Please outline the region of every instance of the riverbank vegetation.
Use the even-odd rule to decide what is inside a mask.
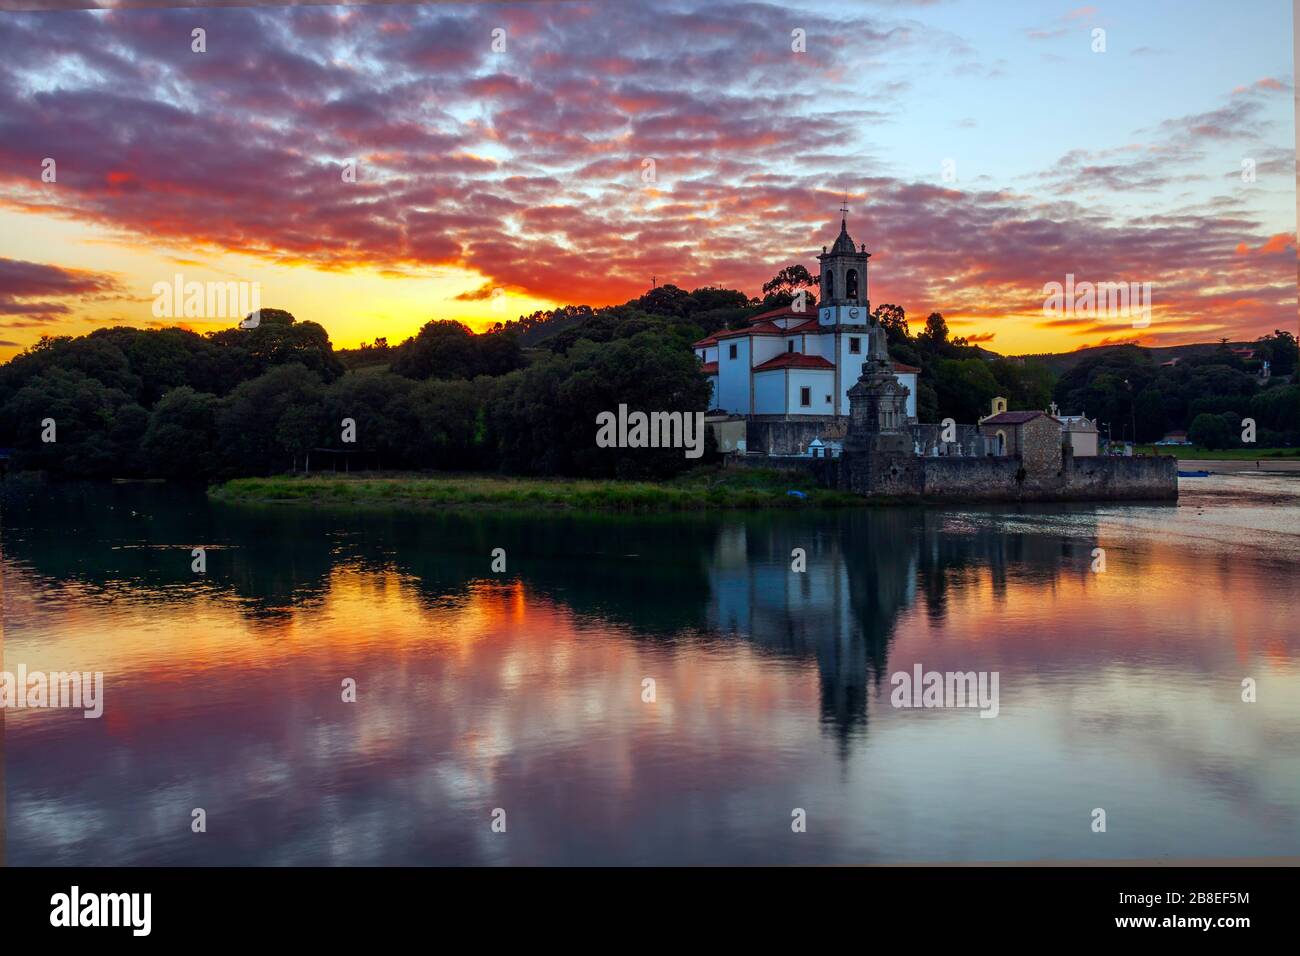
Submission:
[[[221,502],[248,504],[294,504],[324,507],[404,506],[542,508],[632,512],[771,509],[860,506],[865,500],[855,495],[819,488],[808,475],[763,469],[732,469],[698,468],[689,473],[663,482],[507,477],[495,475],[361,474],[323,474],[234,479],[209,489],[209,496]]]
[[[1294,460],[1300,459],[1300,448],[1275,448],[1247,446],[1232,448],[1210,449],[1198,446],[1140,445],[1135,448],[1136,453],[1142,455],[1172,455],[1180,460],[1227,461],[1242,461],[1287,459]]]

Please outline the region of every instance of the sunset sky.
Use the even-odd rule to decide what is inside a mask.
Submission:
[[[430,318],[457,318],[476,328],[561,303],[619,303],[661,283],[734,286],[752,294],[783,265],[806,264],[834,238],[845,192],[851,236],[871,250],[870,301],[902,304],[915,324],[939,309],[954,329],[1004,353],[1056,351],[1133,338],[1150,345],[1249,338],[1296,325],[1296,175],[1291,3],[1280,0],[1071,5],[1046,2],[717,3],[659,0],[644,2],[0,12],[0,361],[49,334],[80,334],[111,324],[154,327],[152,285],[174,279],[259,281],[263,303],[324,324],[337,346],[404,338]],[[1152,324],[1043,316],[1043,285],[1076,280],[1153,283]],[[206,29],[206,53],[191,52],[193,28]],[[42,183],[42,159],[55,159],[58,180]],[[806,52],[792,52],[792,30],[806,31]],[[340,175],[349,159],[358,162],[355,184]],[[184,321],[201,332],[231,321]],[[1105,29],[1105,52],[1093,52],[1095,29]],[[1254,160],[1255,181],[1243,182],[1243,160]],[[493,51],[495,29],[504,29],[505,51]],[[654,160],[655,182],[643,182],[645,160]]]

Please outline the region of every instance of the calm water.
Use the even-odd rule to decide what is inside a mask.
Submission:
[[[9,864],[523,864],[945,861],[1300,855],[1300,639],[1293,614],[1300,561],[1300,476],[1185,479],[1179,505],[1003,508],[643,519],[370,513],[345,515],[211,506],[200,493],[160,485],[62,486],[28,495],[12,477],[3,486],[3,669],[104,671],[105,715],[96,721],[68,711],[10,711],[3,717]],[[892,708],[890,674],[924,669],[999,672],[1001,714]],[[207,575],[192,574],[190,548],[207,548]],[[507,574],[491,574],[491,550],[506,548]],[[807,550],[807,573],[790,572],[791,549]],[[1257,680],[1258,703],[1241,702],[1242,678]],[[206,809],[207,833],[191,833],[191,809]],[[1090,831],[1094,807],[1107,810],[1107,833]],[[807,833],[791,832],[792,808],[807,811]],[[341,701],[343,679],[357,680],[357,703]],[[507,832],[491,831],[493,809],[506,810]],[[1094,547],[1105,548],[1105,573],[1092,573]],[[642,702],[643,679],[655,680],[656,701]]]

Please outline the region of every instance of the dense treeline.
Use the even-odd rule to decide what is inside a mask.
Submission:
[[[1086,412],[1109,428],[1113,438],[1136,436],[1139,442],[1153,442],[1172,430],[1186,430],[1192,442],[1211,449],[1241,446],[1241,419],[1252,418],[1256,421],[1256,447],[1271,447],[1300,445],[1300,387],[1286,380],[1295,376],[1298,344],[1291,333],[1280,330],[1255,342],[1255,357],[1246,360],[1224,344],[1211,352],[1185,356],[1172,365],[1156,364],[1148,351],[1132,345],[1088,357],[1062,375],[1055,388],[1056,401],[1064,408]],[[1271,377],[1262,381],[1258,374],[1265,360],[1269,361]]]
[[[815,315],[817,279],[799,265],[785,268],[763,287],[764,298],[749,298],[737,290],[702,288],[689,292],[667,284],[623,305],[598,309],[582,306],[538,313],[496,327],[528,335],[540,348],[563,354],[580,341],[609,342],[649,328],[660,328],[689,343],[717,331],[744,327],[754,315],[790,304],[796,292],[805,291],[808,314]],[[959,337],[951,337],[942,315],[932,312],[920,334],[911,334],[903,307],[890,304],[878,306],[872,316],[886,328],[892,358],[919,367],[918,417],[924,421],[938,421],[947,416],[967,423],[988,412],[992,397],[1003,394],[1015,408],[1044,408],[1052,397],[1052,377],[1044,365],[998,358]]]
[[[1300,445],[1300,386],[1291,383],[1297,371],[1297,338],[1283,330],[1255,341],[1253,358],[1241,358],[1224,343],[1211,353],[1189,356],[1168,367],[1155,362],[1148,350],[1132,345],[1088,356],[1058,378],[1042,360],[1002,358],[959,336],[952,336],[941,313],[932,313],[914,335],[902,307],[885,303],[874,310],[873,318],[887,330],[891,358],[920,368],[917,402],[920,421],[936,422],[948,417],[969,423],[988,413],[993,396],[1005,396],[1011,409],[1045,409],[1054,399],[1064,414],[1085,414],[1101,422],[1114,438],[1137,436],[1142,443],[1157,440],[1171,430],[1188,429],[1192,439],[1213,448],[1240,444],[1240,419],[1253,418],[1257,423],[1256,445],[1263,447]],[[585,306],[558,311],[558,328],[549,328],[544,312],[524,320],[541,348],[563,354],[579,341],[608,342],[656,325],[682,341],[727,328],[742,328],[754,315],[789,303],[796,292],[805,289],[810,315],[815,308],[816,279],[800,267],[788,267],[764,285],[764,299],[748,299],[739,291],[709,288],[687,292],[668,284],[624,305],[593,310]],[[1258,374],[1267,360],[1273,377],[1263,381]]]
[[[175,328],[152,331],[113,327],[81,337],[46,338],[0,368],[0,447],[11,447],[14,466],[79,477],[155,476],[202,479],[343,466],[341,452],[369,468],[503,469],[514,473],[642,477],[667,476],[691,464],[680,450],[598,449],[594,443],[596,415],[626,402],[632,408],[704,411],[708,392],[689,347],[690,333],[651,323],[624,328],[616,343],[573,342],[564,352],[548,352],[528,362],[510,331],[477,335],[455,322],[431,322],[399,346],[378,345],[338,355],[320,325],[264,308],[260,326],[201,335]],[[345,418],[353,422],[355,441],[345,442]]]
[[[690,345],[710,332],[743,326],[756,314],[788,303],[802,290],[812,311],[816,280],[800,267],[789,267],[764,286],[762,300],[729,289],[660,287],[622,305],[600,308],[574,306],[526,317],[478,335],[457,322],[431,321],[398,346],[381,339],[356,349],[335,351],[324,328],[276,309],[262,309],[260,325],[200,335],[183,329],[106,328],[82,337],[46,338],[0,368],[0,447],[12,448],[12,465],[80,477],[156,476],[203,479],[349,466],[491,470],[528,475],[663,478],[694,464],[677,449],[600,449],[595,446],[596,416],[617,409],[705,411],[709,392]],[[1011,408],[1045,408],[1054,397],[1064,412],[1089,414],[1120,435],[1151,441],[1178,427],[1212,447],[1239,443],[1241,418],[1255,418],[1259,446],[1300,443],[1300,387],[1277,379],[1296,373],[1296,340],[1283,331],[1258,341],[1256,353],[1270,361],[1275,379],[1261,384],[1258,359],[1245,361],[1226,347],[1166,367],[1155,364],[1147,351],[1133,346],[1088,356],[1056,381],[1044,363],[1002,358],[950,333],[942,315],[933,312],[914,335],[902,308],[886,303],[873,314],[887,331],[892,358],[920,368],[918,410],[921,421],[975,422],[996,395],[1007,396]],[[356,441],[344,440],[350,419]]]
[[[925,422],[937,422],[950,417],[960,423],[972,423],[989,412],[992,397],[1005,396],[1011,408],[1045,408],[1051,399],[1052,377],[1044,366],[1034,363],[1021,363],[989,353],[961,337],[952,337],[941,313],[930,313],[920,333],[912,335],[903,307],[885,303],[875,309],[873,317],[887,332],[891,358],[919,368],[917,406],[918,419]]]

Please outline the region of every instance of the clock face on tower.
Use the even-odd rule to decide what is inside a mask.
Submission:
[[[830,321],[831,315],[831,311],[828,307],[821,310],[821,317],[823,321]]]
[[[852,319],[856,319],[858,316],[858,309],[852,307],[849,311],[849,317]]]

